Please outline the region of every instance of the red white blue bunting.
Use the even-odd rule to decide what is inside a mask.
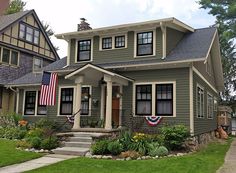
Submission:
[[[162,118],[163,117],[157,116],[145,116],[145,120],[147,121],[148,125],[152,126],[156,126],[157,125],[161,122]]]

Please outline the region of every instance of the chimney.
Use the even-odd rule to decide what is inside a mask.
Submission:
[[[78,24],[77,31],[78,31],[88,30],[93,29],[91,28],[89,23],[87,23],[85,18],[80,18],[80,24]]]
[[[1,1],[0,4],[0,16],[5,14],[6,9],[8,8],[10,4],[10,0],[0,0]]]

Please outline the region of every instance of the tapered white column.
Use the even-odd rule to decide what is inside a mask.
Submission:
[[[75,82],[76,84],[76,95],[75,99],[74,110],[73,109],[74,114],[76,114],[74,118],[74,122],[73,129],[79,129],[80,127],[80,113],[82,112],[78,112],[81,108],[81,91],[83,79],[83,76],[79,76],[81,77],[76,78]]]
[[[107,91],[106,106],[106,116],[105,125],[105,129],[112,129],[112,83],[111,79],[107,80],[106,79],[107,85]]]

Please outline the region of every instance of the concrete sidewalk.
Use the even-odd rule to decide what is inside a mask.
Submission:
[[[222,166],[217,172],[218,173],[235,173],[236,171],[236,140],[235,138],[231,145],[229,150],[228,151],[226,155],[224,164]]]
[[[43,157],[36,159],[28,161],[18,164],[16,164],[0,168],[0,173],[19,173],[35,169],[49,165],[62,161],[73,158],[78,157],[78,156],[60,155],[54,154],[50,154]]]

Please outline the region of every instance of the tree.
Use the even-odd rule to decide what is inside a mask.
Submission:
[[[201,6],[201,8],[210,10],[209,13],[210,14],[216,17],[216,23],[219,27],[218,28],[219,38],[221,49],[222,61],[224,77],[225,90],[221,94],[221,95],[222,102],[229,104],[235,101],[236,97],[231,94],[236,91],[236,52],[235,48],[236,48],[235,44],[236,36],[236,1],[234,0],[200,0],[199,3]]]
[[[18,12],[23,11],[26,4],[26,2],[24,2],[21,0],[13,0],[9,5],[9,6],[6,11],[6,14],[13,14]]]

